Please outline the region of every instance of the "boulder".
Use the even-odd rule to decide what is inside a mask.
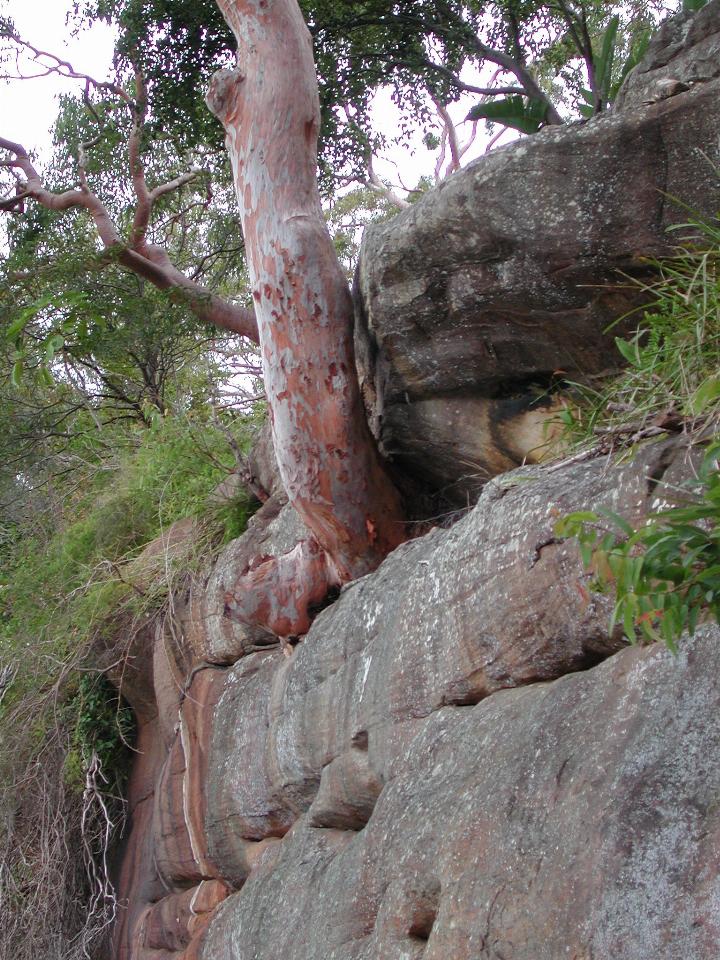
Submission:
[[[233,665],[198,663],[177,693],[175,728],[162,736],[146,725],[131,790],[132,827],[123,860],[115,954],[119,960],[236,960],[240,957],[345,960],[434,957],[551,960],[568,955],[636,960],[714,957],[720,933],[715,871],[718,831],[714,798],[720,785],[720,761],[713,746],[716,737],[718,632],[707,630],[675,660],[663,649],[627,649],[618,631],[608,632],[611,598],[593,594],[574,542],[557,539],[556,518],[578,508],[614,510],[633,523],[672,498],[692,470],[692,458],[679,442],[646,444],[631,462],[592,461],[521,468],[487,483],[476,507],[450,529],[436,529],[394,551],[376,572],[346,587],[334,604],[323,611],[289,660],[276,648],[247,649]]]
[[[452,506],[474,501],[486,479],[525,460],[541,460],[551,438],[542,424],[553,417],[553,388],[558,381],[588,381],[616,367],[620,360],[609,325],[644,301],[645,293],[626,278],[647,276],[646,258],[668,256],[678,235],[667,235],[668,226],[688,218],[686,205],[703,215],[716,215],[719,195],[717,175],[720,90],[717,49],[720,44],[720,0],[713,0],[697,16],[666,27],[630,80],[619,109],[588,122],[549,128],[497,150],[459,171],[392,220],[370,226],[364,234],[355,283],[357,358],[374,432],[406,485],[430,488]],[[642,79],[675,71],[688,80],[670,95],[647,104]]]
[[[628,76],[614,104],[614,111],[627,111],[674,96],[695,86],[720,78],[720,30],[718,22],[719,15],[717,2],[710,2],[695,13],[685,12],[667,20],[654,35],[643,60]]]
[[[278,652],[257,653],[230,667],[215,713],[208,750],[205,828],[209,853],[223,878],[240,885],[255,864],[257,842],[284,836],[306,811],[317,824],[362,828],[383,785],[393,777],[396,758],[416,731],[419,720],[449,704],[472,705],[501,689],[545,681],[592,666],[624,645],[619,632],[609,635],[610,599],[591,595],[575,542],[560,542],[553,532],[557,518],[575,509],[605,507],[638,522],[654,499],[658,478],[683,455],[670,444],[648,446],[634,462],[608,470],[604,460],[574,465],[560,472],[527,467],[488,484],[475,509],[449,531],[439,529],[394,551],[377,572],[352,584],[331,607],[322,612],[289,661]]]

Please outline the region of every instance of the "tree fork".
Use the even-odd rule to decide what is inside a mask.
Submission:
[[[288,497],[324,552],[327,586],[343,583],[372,571],[407,535],[400,496],[385,469],[367,424],[356,375],[353,345],[353,314],[351,297],[323,217],[316,175],[320,111],[311,38],[296,0],[216,0],[238,43],[237,68],[216,73],[207,95],[208,107],[223,123],[236,186],[260,338],[266,392],[279,469]],[[296,617],[289,614],[287,596],[274,632],[301,633],[307,629],[306,597],[317,595],[318,561],[313,549],[305,546],[287,567],[289,577],[302,580],[302,557],[310,558],[309,589],[297,585]],[[235,615],[244,619],[242,592],[257,585],[250,572],[237,586]],[[269,585],[283,576],[279,568],[271,577],[265,568],[261,579]]]

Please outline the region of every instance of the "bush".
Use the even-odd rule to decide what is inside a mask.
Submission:
[[[650,516],[643,526],[634,531],[623,518],[610,512],[576,512],[557,523],[558,534],[577,537],[585,565],[593,572],[595,590],[613,589],[617,597],[610,629],[620,622],[629,642],[663,640],[672,651],[683,633],[693,633],[701,618],[710,616],[720,623],[720,476],[717,463],[720,444],[709,442],[717,432],[720,419],[720,220],[709,222],[694,221],[684,226],[693,232],[694,242],[657,267],[657,280],[643,287],[652,301],[631,340],[615,340],[628,367],[616,377],[608,380],[601,390],[582,390],[578,408],[564,412],[566,436],[598,453],[631,448],[640,441],[669,432],[685,432],[691,443],[710,443],[697,479],[686,491],[687,503]]]
[[[653,282],[640,285],[650,301],[633,337],[628,340],[617,339],[616,344],[627,365],[625,370],[599,388],[578,387],[579,402],[562,414],[567,439],[579,445],[597,445],[610,450],[671,430],[716,432],[720,417],[720,219],[710,222],[694,221],[683,226],[694,236],[694,241],[681,248],[676,256],[660,263],[651,262],[657,273]]]
[[[629,642],[662,640],[675,653],[679,637],[686,633],[693,634],[699,621],[708,615],[720,624],[720,474],[718,467],[720,444],[715,443],[708,450],[697,479],[687,488],[687,503],[650,515],[644,525],[635,531],[623,518],[609,511],[573,513],[557,522],[558,535],[578,537],[583,562],[594,574],[594,589],[601,591],[614,589],[617,598],[609,629],[620,623]]]

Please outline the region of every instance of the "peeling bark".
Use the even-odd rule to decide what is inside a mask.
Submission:
[[[279,468],[288,496],[324,553],[326,586],[345,582],[370,572],[407,536],[399,495],[387,474],[368,429],[357,382],[352,338],[353,316],[350,294],[324,221],[316,179],[319,103],[310,36],[295,0],[217,0],[238,42],[237,69],[219,71],[211,83],[206,102],[223,123],[236,185],[260,337],[266,389]],[[320,591],[318,553],[310,544],[298,557],[284,559],[275,571],[251,571],[235,592],[236,616],[250,615],[244,587],[256,588],[258,579],[274,583],[262,617],[284,635],[307,630],[307,601]],[[294,592],[295,600],[288,600],[287,588]]]

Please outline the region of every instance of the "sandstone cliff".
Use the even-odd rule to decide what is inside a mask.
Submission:
[[[632,460],[517,466],[538,442],[523,431],[559,370],[569,377],[597,374],[617,362],[605,326],[629,307],[635,292],[618,287],[616,270],[643,271],[642,258],[669,250],[665,227],[684,216],[667,198],[670,193],[709,213],[717,204],[715,175],[699,150],[718,160],[720,0],[715,0],[695,18],[666,29],[628,85],[621,107],[613,116],[520,142],[469,167],[401,216],[368,232],[357,284],[360,357],[376,430],[408,487],[420,485],[452,503],[480,498],[453,527],[433,529],[395,551],[375,573],[346,587],[287,659],[270,635],[252,634],[223,616],[225,587],[253,554],[286,551],[304,532],[277,487],[267,450],[254,464],[271,496],[242,538],[226,547],[208,581],[176,600],[173,619],[136,640],[123,685],[139,719],[138,752],[130,787],[131,822],[122,855],[114,955],[121,960],[479,960],[591,960],[710,960],[720,955],[720,794],[718,630],[705,626],[675,659],[663,647],[626,648],[619,632],[608,633],[608,599],[591,593],[575,544],[555,537],[555,519],[572,510],[606,506],[636,523],[689,473],[688,449],[676,440],[648,445]],[[651,89],[674,68],[683,89],[656,100]]]

